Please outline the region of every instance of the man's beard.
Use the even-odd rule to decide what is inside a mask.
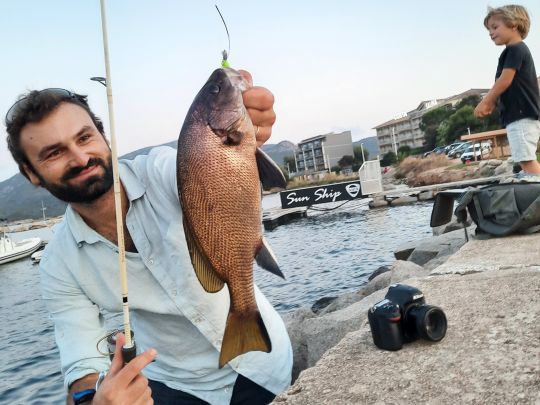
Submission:
[[[106,162],[100,158],[90,158],[86,166],[73,168],[66,172],[61,179],[61,183],[51,183],[45,180],[40,174],[36,173],[41,183],[40,185],[49,191],[55,197],[65,202],[72,203],[91,203],[109,191],[113,183],[112,158],[110,153]],[[87,178],[80,185],[69,185],[68,180],[77,176],[78,174],[93,166],[101,166],[104,170],[103,176],[97,174]]]

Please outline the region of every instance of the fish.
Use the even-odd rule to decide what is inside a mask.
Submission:
[[[229,291],[230,303],[219,358],[219,369],[239,355],[252,351],[271,352],[272,345],[267,330],[256,303],[253,279],[253,266],[254,260],[264,269],[284,278],[274,254],[262,235],[261,185],[264,190],[274,187],[285,188],[286,181],[279,167],[257,146],[254,126],[243,103],[242,94],[249,86],[239,72],[230,68],[221,68],[214,71],[196,96],[188,112],[178,138],[177,159],[177,182],[185,236],[192,264],[199,281],[206,292],[213,293],[220,291],[226,283]]]

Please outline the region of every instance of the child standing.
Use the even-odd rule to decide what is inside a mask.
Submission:
[[[484,20],[484,25],[488,30],[491,38],[496,45],[506,45],[499,58],[494,85],[475,109],[474,113],[476,117],[483,117],[492,113],[498,99],[502,125],[506,128],[512,156],[515,162],[519,162],[524,171],[520,175],[523,180],[540,181],[540,164],[535,156],[540,135],[540,101],[539,88],[534,63],[529,49],[523,41],[529,32],[530,19],[526,9],[518,5],[509,5],[497,8],[488,8],[488,13]]]

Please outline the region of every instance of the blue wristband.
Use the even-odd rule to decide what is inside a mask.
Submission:
[[[87,389],[82,391],[78,392],[72,394],[72,398],[74,402],[75,405],[83,404],[84,403],[92,400],[97,390],[93,389]]]

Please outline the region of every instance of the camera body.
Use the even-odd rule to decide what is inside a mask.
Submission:
[[[423,293],[415,287],[401,284],[393,284],[389,288],[384,300],[380,301],[372,306],[368,312],[368,317],[374,342],[378,348],[389,350],[399,350],[404,343],[413,341],[419,338],[432,341],[440,341],[445,335],[447,327],[447,322],[445,314],[439,307],[426,305]]]

